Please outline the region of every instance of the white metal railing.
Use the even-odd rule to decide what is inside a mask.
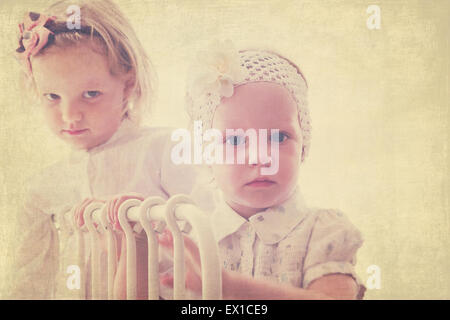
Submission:
[[[132,300],[137,298],[136,234],[141,231],[145,232],[148,243],[148,299],[159,299],[159,246],[157,234],[167,227],[173,235],[174,255],[174,270],[173,299],[185,299],[185,282],[183,233],[191,229],[195,233],[200,254],[202,279],[202,299],[222,299],[222,290],[221,271],[217,245],[212,232],[207,215],[196,206],[188,196],[179,194],[171,197],[167,201],[159,197],[150,197],[144,200],[132,199],[127,200],[120,206],[118,215],[119,223],[125,233],[126,249],[126,285],[127,299]],[[85,283],[86,276],[85,263],[84,233],[88,231],[90,238],[90,249],[91,289],[92,299],[113,299],[113,291],[114,279],[117,268],[116,257],[116,247],[112,225],[108,218],[107,206],[101,202],[93,202],[87,206],[84,212],[85,227],[80,228],[73,222],[76,234],[78,252],[77,257],[82,278],[80,290],[80,298],[85,299],[86,290]],[[107,257],[107,285],[102,284],[101,273],[101,258],[100,235],[104,235],[106,239]],[[186,222],[184,230],[180,230],[179,221]],[[72,222],[74,221],[72,209],[69,213]],[[130,222],[136,223],[133,229]]]

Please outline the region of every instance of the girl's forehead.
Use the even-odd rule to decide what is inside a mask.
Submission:
[[[33,70],[33,75],[37,84],[42,90],[61,87],[70,87],[101,86],[111,81],[113,77],[110,73],[106,58],[100,54],[93,51],[88,48],[76,47],[71,49],[57,50],[35,58],[32,62]]]
[[[287,89],[277,84],[268,82],[255,82],[236,87],[232,97],[223,99],[220,105],[216,110],[213,121],[215,127],[222,127],[221,129],[234,127],[261,128],[281,128],[298,125],[297,117],[298,113],[297,104]]]

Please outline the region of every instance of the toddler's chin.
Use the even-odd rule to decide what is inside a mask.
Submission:
[[[66,139],[63,138],[62,140],[72,149],[77,150],[87,150],[87,147],[85,143],[84,143],[73,141]]]
[[[258,211],[261,211],[267,208],[272,207],[276,205],[278,205],[278,203],[277,199],[269,197],[263,197],[257,196],[259,197],[254,197],[243,199],[243,201],[242,201],[247,207],[255,209],[258,209]]]
[[[257,192],[249,195],[241,199],[243,201],[240,203],[246,203],[246,206],[253,208],[258,208],[262,210],[271,207],[276,206],[281,204],[289,197],[283,193],[269,192],[263,192],[259,193]]]
[[[90,147],[84,143],[77,143],[73,141],[68,141],[64,139],[62,139],[70,148],[71,149],[77,151],[86,151],[92,148],[93,147]]]

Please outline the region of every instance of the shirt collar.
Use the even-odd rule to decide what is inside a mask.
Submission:
[[[219,191],[215,194],[217,206],[211,217],[212,221],[212,226],[215,237],[218,242],[237,231],[243,224],[248,223],[252,226],[259,238],[266,244],[273,244],[277,243],[283,239],[303,220],[307,213],[307,208],[298,186],[290,198],[281,204],[267,209],[251,216],[248,221],[237,213],[223,200],[223,194]]]

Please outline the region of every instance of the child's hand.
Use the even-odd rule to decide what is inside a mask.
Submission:
[[[75,225],[79,227],[79,228],[83,227],[85,222],[84,219],[84,212],[87,206],[93,202],[95,201],[99,201],[100,200],[85,198],[82,203],[78,205],[74,208],[74,217]]]
[[[141,194],[133,193],[126,193],[128,194],[124,194],[116,196],[107,201],[106,206],[107,204],[107,208],[108,218],[113,227],[113,229],[119,231],[123,232],[119,222],[118,215],[120,206],[127,200],[132,199],[144,200],[145,199]]]
[[[200,258],[200,254],[197,245],[188,237],[184,235],[185,261],[185,274],[186,288],[200,295],[202,294],[201,266]],[[173,255],[173,239],[172,235],[169,230],[166,229],[162,235],[158,237],[159,242],[163,249],[170,250]],[[173,274],[163,274],[160,279],[161,284],[173,287]]]

